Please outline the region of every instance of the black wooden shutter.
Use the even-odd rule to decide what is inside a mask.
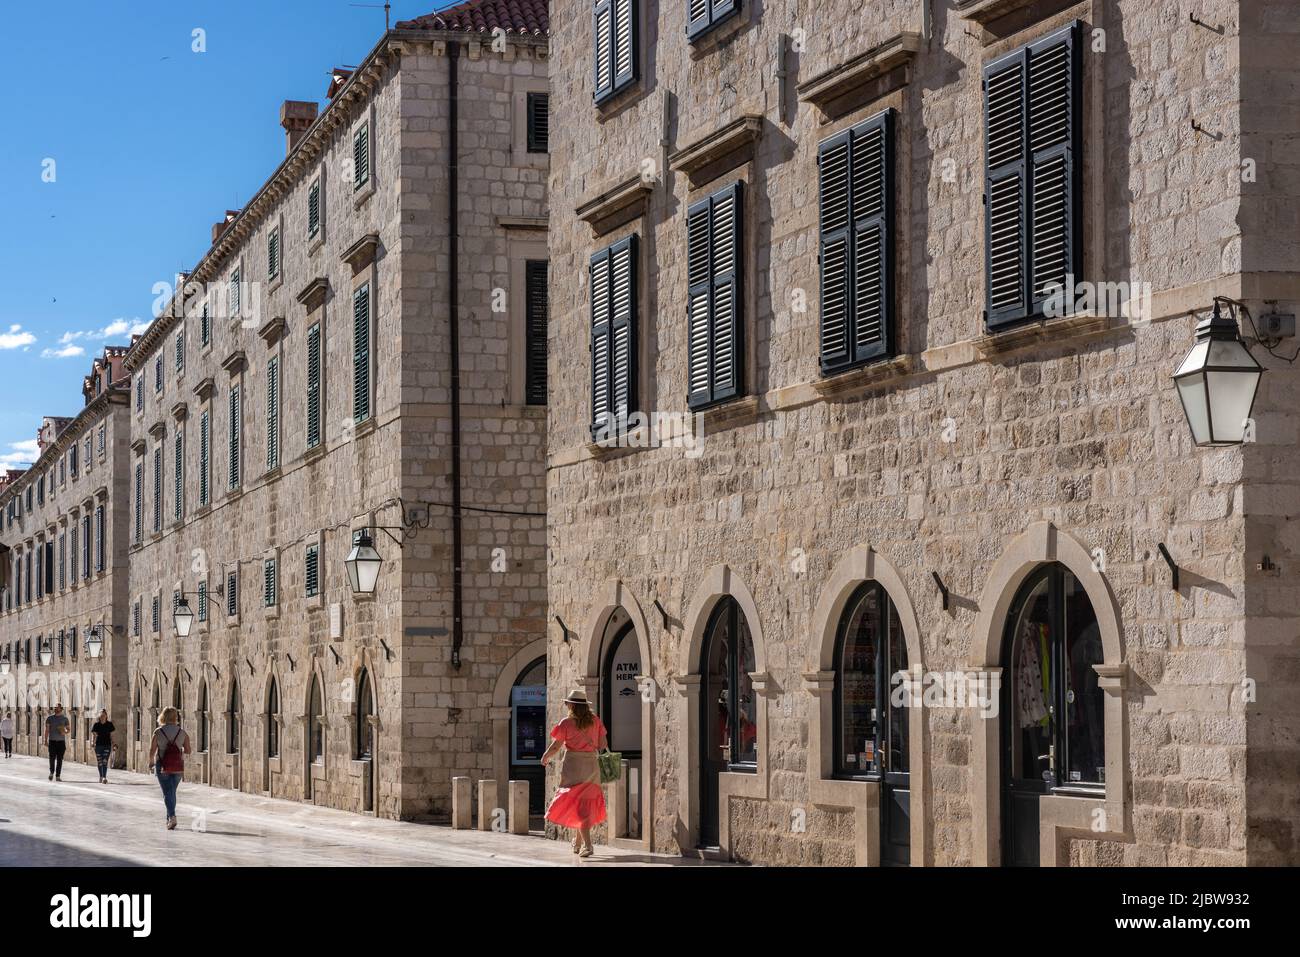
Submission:
[[[636,11],[635,0],[612,0],[612,39],[611,43],[612,55],[612,90],[618,90],[634,80],[636,75]]]
[[[525,263],[525,402],[532,405],[546,405],[547,395],[548,263],[544,260],[530,260]]]
[[[359,188],[369,181],[370,168],[369,167],[371,150],[370,145],[368,123],[359,128],[354,136],[354,190]]]
[[[846,130],[821,143],[818,154],[820,245],[819,257],[820,275],[820,361],[823,372],[835,370],[849,362],[850,314],[850,191],[849,174],[852,130]]]
[[[370,374],[371,370],[370,347],[370,290],[368,282],[354,292],[354,390],[353,419],[355,425],[369,418],[371,413],[371,393]]]
[[[316,447],[320,442],[320,324],[312,324],[307,333],[307,382],[306,447],[310,449]]]
[[[320,220],[320,182],[318,178],[310,185],[308,199],[308,237],[314,237],[319,230]]]
[[[1080,70],[1077,23],[991,63],[984,70],[986,146],[986,277],[988,326],[997,327],[1034,315],[1048,297],[1046,287],[1077,273],[1080,219],[1077,208],[1081,167],[1077,160],[1079,141]]]
[[[593,256],[590,263],[591,297],[591,389],[592,429],[594,434],[608,427],[610,411],[610,271],[611,249],[607,248]]]
[[[636,298],[636,236],[630,236],[611,247],[610,272],[611,295],[610,318],[610,407],[618,422],[625,422],[629,413],[635,409],[635,368],[636,339],[635,330]]]
[[[613,17],[612,0],[596,0],[593,12],[594,96],[597,101],[611,93],[614,87],[612,55],[613,43]]]
[[[689,405],[695,407],[738,395],[742,386],[742,320],[743,192],[742,183],[738,181],[689,207],[687,219],[688,323],[688,352]]]
[[[889,353],[892,349],[893,313],[893,110],[888,110],[853,128],[851,164],[851,205],[853,240],[853,336],[852,347],[854,361],[866,361]]]
[[[710,271],[709,264],[711,200],[706,198],[689,207],[687,217],[688,336],[688,402],[692,407],[708,403],[711,399],[710,337]]]
[[[688,37],[692,38],[698,35],[708,28],[712,21],[710,13],[710,0],[687,0],[687,31]]]
[[[549,149],[549,95],[541,92],[528,92],[527,97],[527,148],[529,152],[547,153]]]
[[[240,484],[240,441],[241,437],[240,408],[240,389],[236,386],[232,386],[229,397],[228,448],[228,477],[230,489],[238,488]]]

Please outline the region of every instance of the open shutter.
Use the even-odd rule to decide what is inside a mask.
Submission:
[[[612,246],[610,264],[611,299],[611,408],[618,422],[625,422],[629,413],[635,409],[635,384],[636,236],[632,236]]]
[[[741,383],[741,301],[740,297],[742,242],[742,183],[738,182],[711,196],[711,284],[712,314],[711,321],[712,383],[712,399],[716,401],[738,395]]]
[[[688,333],[688,402],[691,407],[708,403],[711,399],[710,328],[710,199],[705,199],[691,206],[687,213]]]
[[[199,506],[206,506],[209,501],[209,458],[210,454],[209,427],[209,413],[205,410],[200,417],[199,482]]]
[[[1076,206],[1079,189],[1079,71],[1078,24],[1074,24],[1028,47],[1027,80],[1027,132],[1030,158],[1029,185],[1030,254],[1029,259],[1030,295],[1035,312],[1041,310],[1045,301],[1067,286],[1067,311],[1073,310],[1073,277],[1078,274],[1079,222]]]
[[[824,373],[841,367],[849,361],[850,309],[849,245],[850,241],[849,178],[851,131],[846,130],[820,144],[818,158],[820,242],[819,256],[821,321],[820,332],[820,362]]]
[[[315,448],[320,442],[320,327],[318,323],[311,326],[307,333],[307,395],[306,399],[307,411],[306,418],[307,422],[306,447]]]
[[[371,410],[370,367],[370,310],[369,306],[370,290],[367,282],[354,292],[354,394],[353,415],[354,425],[369,418]]]
[[[613,16],[612,47],[613,90],[620,89],[636,77],[636,15],[635,0],[612,0]]]
[[[530,260],[525,263],[525,322],[526,358],[525,383],[526,403],[536,405],[545,405],[547,400],[548,264],[545,260]]]
[[[313,181],[309,189],[308,202],[308,237],[314,237],[319,230],[320,220],[320,180]]]
[[[267,371],[267,469],[272,470],[278,467],[279,461],[279,409],[278,405],[279,391],[279,366],[278,357],[273,357],[268,360]]]
[[[610,270],[611,250],[607,249],[593,256],[590,264],[591,296],[591,384],[592,431],[596,433],[608,427],[610,410]]]
[[[594,7],[593,19],[594,89],[595,100],[599,100],[611,93],[613,89],[613,65],[612,56],[613,34],[613,0],[597,0]]]
[[[361,126],[354,135],[354,189],[358,189],[369,181],[370,144],[368,124]]]
[[[693,38],[707,29],[712,22],[710,12],[710,0],[687,0],[687,34],[689,38]]]
[[[178,521],[183,517],[183,456],[184,452],[183,433],[179,430],[175,433],[174,442],[174,519]]]
[[[240,484],[240,396],[238,387],[231,387],[229,401],[229,445],[228,449],[229,461],[228,479],[230,489],[238,488]]]
[[[853,280],[852,285],[853,355],[854,361],[864,361],[887,354],[892,348],[893,305],[893,228],[893,162],[892,109],[853,128],[851,163],[851,205],[853,240]]]
[[[1024,103],[1024,52],[1018,52],[985,67],[984,94],[986,141],[986,181],[985,185],[987,324],[992,327],[1022,318],[1026,311],[1026,209]]]

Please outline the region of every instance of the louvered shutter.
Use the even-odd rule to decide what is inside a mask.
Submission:
[[[687,35],[692,38],[698,35],[708,28],[712,21],[710,14],[710,0],[687,0]]]
[[[820,331],[820,360],[822,371],[831,371],[849,362],[850,312],[850,242],[849,173],[852,130],[845,130],[820,145],[818,154],[820,245],[819,257],[821,322]]]
[[[852,309],[853,351],[855,361],[864,361],[887,354],[892,348],[893,304],[893,144],[892,127],[893,111],[889,110],[853,128],[851,150],[851,200],[853,243]]]
[[[740,366],[742,329],[741,321],[742,241],[742,183],[736,182],[690,207],[687,218],[688,324],[688,357],[689,403],[693,407],[739,395],[742,378]]]
[[[267,607],[273,607],[276,603],[276,564],[274,559],[264,560],[264,605]]]
[[[526,261],[525,266],[525,336],[526,344],[525,395],[527,404],[545,405],[547,400],[548,266],[547,261]]]
[[[142,540],[143,521],[143,464],[138,461],[135,470],[135,492],[134,538],[137,544]]]
[[[359,129],[354,136],[354,189],[358,189],[369,181],[370,145],[368,123]]]
[[[268,237],[268,279],[273,280],[278,276],[280,267],[280,243],[279,230],[278,227],[271,230]]]
[[[636,75],[636,13],[635,0],[612,0],[613,13],[612,54],[613,89],[618,90],[634,80]]]
[[[229,462],[228,477],[228,484],[230,489],[238,488],[240,484],[240,396],[238,386],[232,386],[229,398],[228,449]]]
[[[354,390],[353,421],[357,424],[369,418],[371,411],[370,306],[370,290],[368,282],[354,292]]]
[[[105,570],[106,564],[106,534],[104,505],[96,507],[95,520],[95,539],[96,571],[101,572]],[[89,544],[91,532],[89,521],[89,517],[86,517],[84,526],[86,555],[86,568],[84,572],[84,577],[89,577]]]
[[[240,304],[241,286],[240,269],[235,269],[232,273],[229,282],[228,298],[229,310],[229,318],[236,318],[240,313]]]
[[[306,445],[309,449],[317,446],[320,442],[320,325],[314,324],[309,329],[307,335],[307,426]]]
[[[184,366],[184,339],[183,330],[176,335],[174,343],[175,353],[175,370],[178,372],[182,371]]]
[[[183,516],[183,458],[184,452],[183,433],[178,430],[174,438],[174,517],[178,522]]]
[[[549,152],[549,94],[538,92],[528,92],[527,97],[527,144],[529,152]]]
[[[209,460],[210,453],[209,426],[209,413],[205,410],[200,417],[199,484],[199,506],[206,506],[209,501],[209,475],[210,471]]]
[[[79,578],[79,574],[80,564],[79,559],[80,555],[79,534],[80,528],[79,523],[73,522],[69,530],[70,540],[69,556],[70,568],[70,577],[73,584],[75,585]]]
[[[1049,296],[1047,287],[1054,283],[1063,285],[1078,265],[1078,146],[1079,60],[1077,23],[989,64],[984,71],[986,146],[986,273],[988,326],[997,327],[1034,315]]]
[[[227,588],[226,592],[227,614],[229,617],[233,617],[237,614],[238,606],[238,600],[237,589],[238,581],[236,572],[232,571],[227,574]]]
[[[319,560],[318,545],[310,545],[306,547],[305,558],[305,593],[307,597],[313,597],[318,593],[319,583]]]
[[[279,463],[279,366],[278,357],[273,357],[268,360],[267,371],[267,471],[277,468]]]
[[[210,340],[210,319],[209,306],[208,302],[204,302],[202,306],[200,323],[201,327],[201,345],[207,345]]]
[[[160,446],[155,449],[153,460],[153,530],[156,532],[161,530],[163,509],[162,492],[162,450]]]
[[[315,237],[319,230],[320,220],[320,180],[314,180],[309,189],[308,202],[308,237]]]
[[[612,56],[613,34],[613,0],[597,0],[594,7],[593,16],[594,97],[598,101],[613,91],[613,69]]]
[[[710,380],[710,279],[709,257],[710,235],[710,200],[706,199],[691,206],[687,214],[688,335],[688,393],[690,406],[705,404],[711,399]]]
[[[611,247],[610,270],[611,298],[610,341],[610,408],[617,422],[625,423],[629,413],[635,409],[635,367],[636,259],[636,236],[630,236]]]
[[[610,270],[611,249],[606,249],[594,256],[590,263],[591,297],[591,400],[593,433],[608,428],[610,411],[609,393],[610,387]]]
[[[203,622],[207,620],[207,585],[206,581],[199,581],[197,588],[197,616],[199,621]]]

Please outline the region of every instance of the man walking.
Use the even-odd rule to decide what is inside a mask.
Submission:
[[[50,773],[50,780],[56,780],[61,781],[61,770],[66,747],[66,738],[70,725],[69,719],[63,713],[63,706],[57,702],[53,714],[48,716],[45,723],[44,736],[49,755]]]

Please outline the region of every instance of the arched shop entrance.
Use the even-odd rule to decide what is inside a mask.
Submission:
[[[718,847],[720,842],[719,799],[720,775],[725,772],[755,773],[757,769],[757,698],[751,677],[756,668],[752,637],[744,615],[734,598],[727,596],[718,602],[706,631],[700,669],[703,679],[700,703],[701,758],[699,843],[701,847]]]
[[[642,674],[641,648],[634,625],[625,609],[618,608],[610,615],[601,644],[602,654],[600,695],[598,712],[608,731],[610,750],[621,753],[627,765],[626,789],[618,788],[614,790],[625,802],[618,819],[625,822],[624,833],[615,836],[638,839],[642,836],[641,799],[645,780],[643,770],[643,700],[640,678]]]
[[[522,669],[511,688],[510,699],[509,776],[510,780],[524,780],[529,782],[529,815],[541,815],[545,809],[545,772],[540,760],[548,744],[546,717],[546,657],[543,655],[534,659]]]

